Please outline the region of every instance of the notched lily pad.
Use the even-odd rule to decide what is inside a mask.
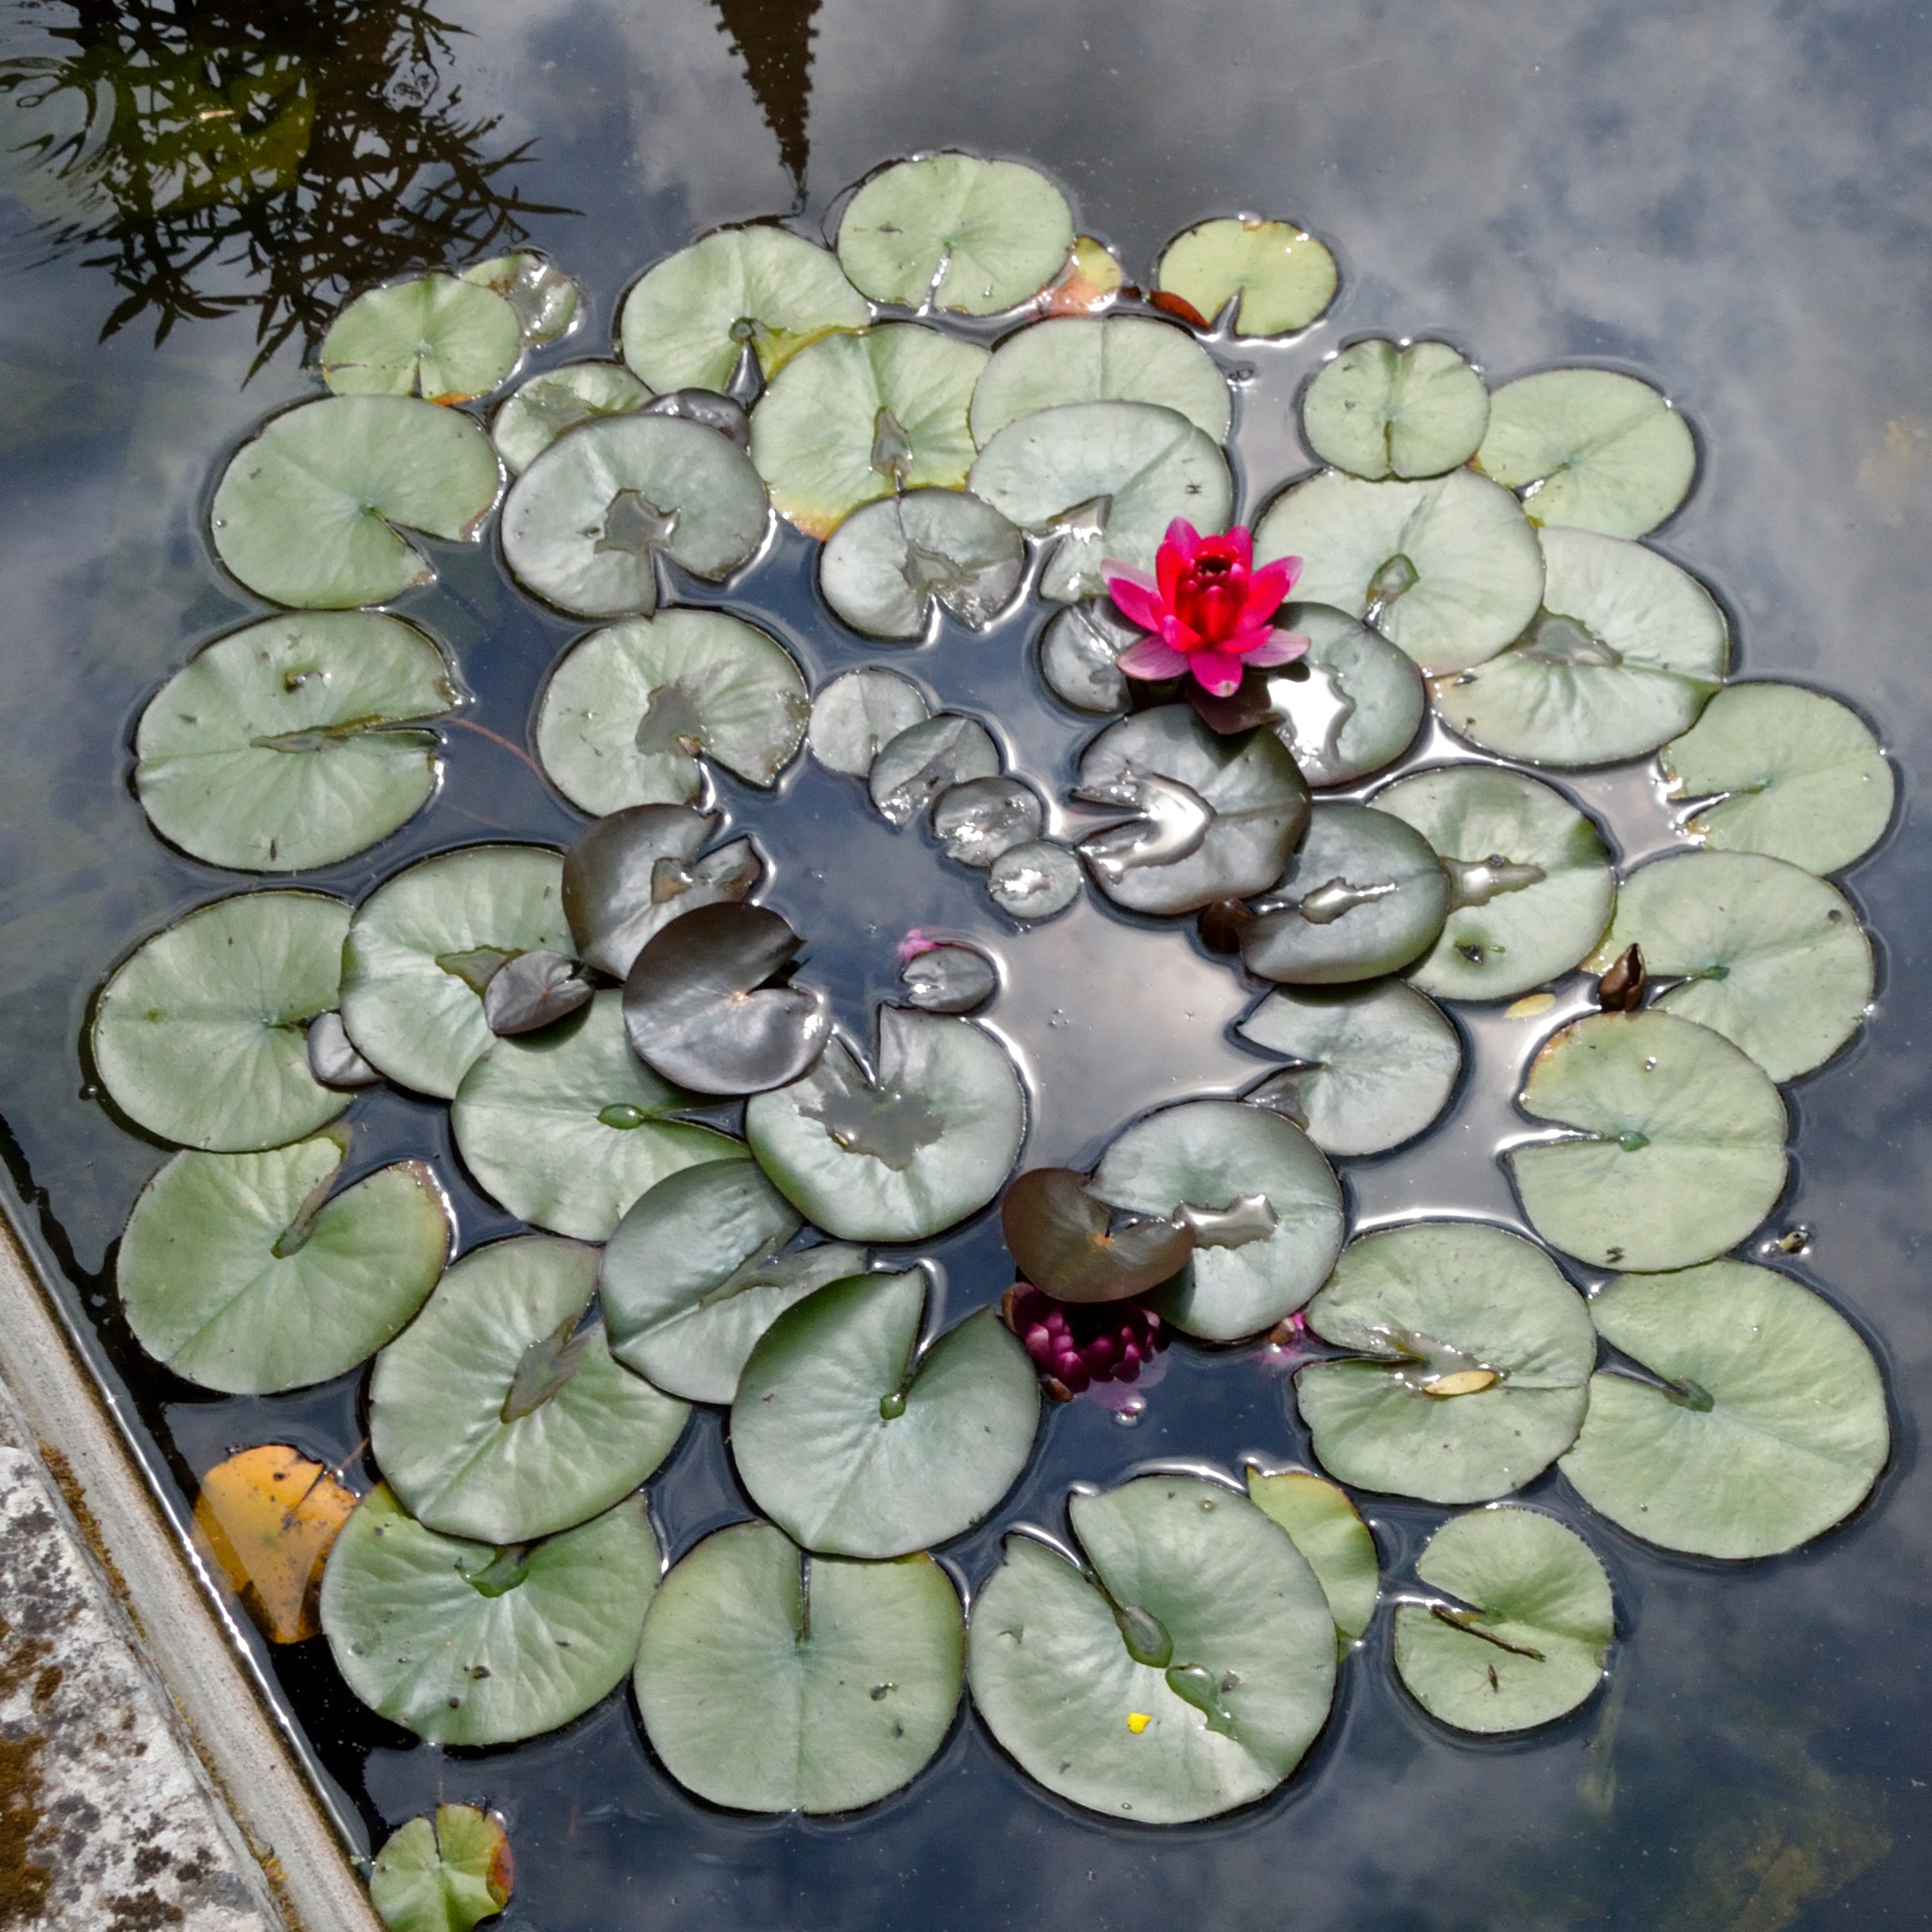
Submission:
[[[864,505],[843,521],[825,544],[819,562],[819,588],[835,615],[857,631],[890,641],[912,642],[925,637],[935,607],[975,629],[983,629],[1008,606],[1019,585],[1027,559],[1021,534],[998,512],[963,490],[914,490]]]
[[[370,1876],[370,1901],[389,1932],[473,1932],[474,1926],[501,1912],[508,1905],[513,1888],[513,1859],[502,1819],[467,1805],[439,1805],[433,1823],[427,1816],[412,1819],[387,1839],[375,1856]]]
[[[1100,596],[1071,605],[1051,618],[1041,633],[1038,648],[1040,674],[1054,695],[1075,710],[1103,716],[1127,712],[1131,700],[1127,679],[1116,666],[1119,656],[1144,634],[1119,614],[1107,596]]]
[[[813,756],[828,769],[853,777],[866,778],[880,751],[903,732],[926,720],[930,710],[919,688],[895,672],[869,666],[841,673],[822,687],[813,700],[806,738]]]
[[[492,423],[492,438],[511,475],[520,474],[540,454],[567,431],[603,416],[636,413],[651,401],[651,391],[620,364],[588,360],[544,371],[521,384],[497,410]]]
[[[906,990],[905,1003],[922,1011],[941,1014],[965,1014],[986,1004],[999,988],[999,974],[992,959],[975,947],[944,940],[930,944],[902,963],[899,977]]]
[[[980,869],[989,868],[1004,853],[1039,838],[1045,814],[1039,797],[1022,781],[1004,776],[971,778],[941,793],[933,806],[931,818],[933,831],[946,855],[958,863]]]
[[[1196,1243],[1194,1227],[1156,1216],[1120,1217],[1088,1190],[1089,1176],[1065,1167],[1043,1167],[1023,1173],[1008,1186],[1002,1202],[1002,1230],[1010,1252],[1024,1279],[1060,1302],[1110,1302],[1141,1295],[1165,1283],[1184,1266]]]
[[[1157,265],[1155,282],[1160,293],[1178,297],[1205,323],[1217,321],[1231,302],[1237,303],[1232,326],[1237,336],[1277,336],[1295,334],[1315,321],[1333,301],[1339,276],[1333,257],[1322,242],[1290,223],[1243,217],[1209,219],[1186,230],[1170,244]]]
[[[1081,895],[1085,882],[1079,863],[1066,847],[1044,838],[1011,847],[999,855],[987,870],[987,896],[1016,922],[1031,925],[1050,918],[1070,907]]]
[[[1303,438],[1320,460],[1360,477],[1417,479],[1440,474],[1467,462],[1482,441],[1489,415],[1489,395],[1478,373],[1448,344],[1426,340],[1408,346],[1376,338],[1353,343],[1322,367],[1302,399]]]
[[[328,387],[337,394],[420,397],[434,404],[457,404],[494,389],[511,374],[522,352],[523,338],[518,313],[499,293],[463,279],[434,272],[369,291],[350,300],[329,327],[318,351],[322,372]]]
[[[1298,1469],[1272,1472],[1252,1467],[1246,1471],[1249,1498],[1287,1533],[1316,1574],[1336,1623],[1339,1650],[1344,1654],[1361,1639],[1373,1617],[1380,1591],[1379,1559],[1374,1535],[1344,1491],[1318,1475]]]
[[[868,789],[874,806],[897,829],[902,829],[924,814],[943,794],[968,782],[996,777],[1000,770],[999,751],[985,727],[975,720],[947,712],[913,725],[889,741],[874,759],[868,774]]]
[[[492,290],[508,302],[517,317],[524,344],[529,347],[546,346],[568,335],[579,319],[581,299],[578,283],[541,253],[521,251],[477,263],[462,272],[461,280]]]
[[[1428,707],[1422,679],[1408,654],[1342,612],[1316,604],[1296,602],[1283,607],[1277,626],[1309,638],[1309,649],[1294,664],[1266,675],[1266,689],[1275,716],[1273,729],[1290,750],[1308,783],[1316,789],[1347,784],[1395,762],[1414,741]]]
[[[1010,423],[1041,410],[1071,403],[1117,400],[1155,404],[1179,411],[1217,444],[1227,440],[1233,411],[1227,380],[1212,358],[1183,328],[1142,316],[1105,319],[1051,319],[1014,333],[997,347],[975,391],[970,417],[975,440],[982,446]]]

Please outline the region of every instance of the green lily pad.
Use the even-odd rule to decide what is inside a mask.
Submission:
[[[1228,381],[1209,354],[1184,329],[1149,317],[1124,317],[1104,319],[1065,317],[1046,320],[1011,335],[996,349],[975,391],[970,417],[974,439],[982,446],[1008,424],[1041,410],[1073,403],[1115,400],[1160,404],[1183,414],[1217,445],[1227,440],[1233,413]]]
[[[502,1912],[512,1891],[512,1859],[501,1819],[466,1805],[439,1805],[434,1824],[427,1816],[412,1819],[387,1840],[374,1859],[370,1878],[370,1902],[389,1932],[471,1932],[477,1923]]]
[[[473,540],[496,500],[500,478],[496,454],[478,424],[460,412],[405,397],[326,398],[276,415],[230,460],[212,500],[210,530],[216,555],[239,581],[271,602],[307,608],[343,608],[382,602],[436,578],[434,567],[400,532],[409,530],[452,541]]]
[[[522,352],[522,334],[517,312],[506,300],[489,288],[441,273],[433,273],[366,292],[349,302],[333,322],[320,346],[319,359],[325,382],[336,394],[420,397],[434,404],[457,404],[493,390],[512,372]]]
[[[552,849],[534,846],[485,845],[445,853],[419,862],[387,881],[358,908],[344,947],[340,1012],[353,1045],[379,1070],[405,1086],[443,1098],[453,1098],[468,1069],[492,1046],[494,1037],[485,1018],[481,986],[487,983],[487,969],[511,955],[542,950],[570,952],[572,941],[561,900],[562,858]]]
[[[998,749],[983,724],[955,713],[943,713],[907,729],[892,740],[876,755],[868,775],[868,792],[876,808],[897,829],[902,829],[926,813],[941,796],[960,784],[998,775],[1001,761]]]
[[[504,558],[519,580],[535,594],[572,614],[596,617],[654,614],[658,605],[660,555],[703,581],[719,582],[750,559],[765,539],[770,515],[763,486],[748,456],[726,437],[701,423],[664,414],[642,413],[606,416],[579,426],[537,456],[513,485],[504,506],[501,531]]]
[[[1585,531],[1557,528],[1539,532],[1546,573],[1542,608],[1514,645],[1478,666],[1434,679],[1431,696],[1450,729],[1487,749],[1549,766],[1574,767],[1607,764],[1645,754],[1690,726],[1722,681],[1729,652],[1723,613],[1701,584],[1644,545]]]
[[[144,711],[137,735],[136,791],[157,831],[192,856],[236,870],[296,870],[332,864],[376,843],[404,823],[434,794],[440,767],[440,742],[432,731],[406,728],[437,719],[464,700],[456,673],[436,645],[416,628],[381,613],[319,612],[266,620],[213,641],[170,679]]]
[[[1307,1306],[1307,1323],[1317,1335],[1365,1359],[1310,1364],[1296,1375],[1296,1400],[1322,1464],[1341,1482],[1443,1504],[1484,1500],[1522,1488],[1574,1442],[1585,1412],[1597,1341],[1583,1301],[1539,1247],[1519,1237],[1479,1223],[1452,1221],[1389,1227],[1358,1238],[1344,1251],[1330,1282]]]
[[[1865,722],[1837,701],[1797,686],[1766,682],[1731,685],[1714,697],[1692,730],[1663,747],[1661,760],[1672,798],[1703,800],[1683,829],[1712,849],[1758,853],[1821,875],[1845,870],[1877,844],[1891,819],[1894,793],[1893,769]]]
[[[975,455],[967,414],[975,386],[987,359],[986,351],[917,324],[900,323],[825,337],[796,356],[771,384],[753,413],[752,457],[780,515],[812,537],[825,538],[860,504],[911,488],[957,488],[965,483]]]
[[[1617,891],[1612,858],[1594,823],[1557,791],[1525,775],[1483,765],[1459,765],[1415,773],[1377,792],[1373,808],[1396,816],[1423,835],[1440,858],[1452,884],[1448,911],[1434,947],[1408,975],[1419,989],[1438,998],[1484,1000],[1511,998],[1568,970],[1587,955],[1603,935]]]
[[[1455,1027],[1433,1002],[1398,980],[1365,985],[1272,992],[1235,1029],[1244,1040],[1296,1063],[1248,1095],[1302,1126],[1318,1147],[1333,1156],[1378,1153],[1404,1143],[1425,1130],[1447,1105],[1460,1073],[1463,1052]]]
[[[1416,479],[1438,475],[1465,463],[1482,441],[1489,415],[1489,395],[1481,378],[1454,348],[1439,341],[1423,340],[1406,346],[1380,339],[1355,342],[1323,366],[1302,398],[1302,431],[1310,449],[1324,462],[1359,477]]]
[[[305,1023],[335,1007],[349,907],[318,894],[290,892],[250,893],[216,901],[148,940],[106,984],[96,1004],[90,1041],[94,1064],[113,1101],[137,1123],[166,1139],[206,1150],[242,1151],[275,1146],[314,1132],[341,1111],[351,1097],[318,1083],[309,1068]]]
[[[598,1283],[596,1250],[546,1237],[520,1237],[474,1249],[450,1269],[418,1317],[377,1359],[370,1387],[370,1427],[373,1452],[392,1490],[421,1523],[442,1533],[495,1545],[527,1542],[598,1516],[638,1487],[672,1449],[690,1411],[612,1359],[602,1323],[582,1324]]]
[[[1344,1221],[1341,1186],[1325,1160],[1303,1132],[1279,1114],[1237,1101],[1190,1101],[1155,1112],[1127,1128],[1109,1146],[1091,1183],[1091,1193],[1120,1209],[1185,1222],[1195,1228],[1197,1245],[1185,1269],[1151,1303],[1164,1319],[1201,1339],[1226,1342],[1263,1331],[1305,1304],[1327,1277],[1342,1242]]]
[[[865,1272],[865,1250],[835,1242],[787,1250],[803,1223],[796,1212],[748,1159],[724,1159],[684,1168],[662,1180],[634,1204],[613,1233],[605,1251],[601,1280],[604,1311],[616,1357],[669,1392],[691,1400],[730,1404],[751,1349],[781,1312],[827,1283]]]
[[[1749,853],[1708,852],[1682,854],[1644,867],[1627,879],[1619,892],[1615,921],[1587,967],[1602,972],[1630,945],[1638,944],[1652,978],[1684,980],[1656,1003],[1665,1010],[1709,1027],[1746,1051],[1775,1081],[1785,1082],[1825,1062],[1858,1031],[1873,994],[1874,971],[1871,946],[1849,902],[1825,881],[1784,862]]]
[[[649,1071],[631,1050],[624,1030],[621,992],[598,992],[580,1016],[526,1037],[498,1039],[466,1073],[451,1106],[451,1126],[463,1160],[485,1190],[518,1218],[556,1232],[592,1242],[605,1241],[631,1204],[666,1176],[687,1167],[739,1155],[740,1144],[712,1129],[664,1118],[676,1109],[702,1103]]]
[[[874,1559],[901,1556],[951,1539],[990,1513],[1017,1479],[1031,1452],[1040,1401],[1038,1377],[1026,1353],[991,1306],[976,1311],[921,1351],[917,1348],[927,1295],[926,1276],[917,1268],[899,1274],[858,1276],[829,1283],[778,1316],[746,1360],[730,1413],[730,1440],[738,1472],[752,1499],[798,1543],[815,1551]]]
[[[767,381],[801,350],[830,332],[864,330],[870,312],[830,253],[777,226],[758,224],[719,230],[652,266],[635,284],[623,303],[619,328],[624,360],[652,387],[664,393],[690,387],[725,391],[748,344]]]
[[[1344,1491],[1316,1475],[1295,1469],[1270,1473],[1251,1467],[1246,1474],[1249,1498],[1287,1533],[1316,1574],[1336,1624],[1340,1650],[1345,1652],[1361,1639],[1373,1617],[1380,1591],[1379,1559],[1374,1536]]]
[[[1637,379],[1607,370],[1574,369],[1548,371],[1519,379],[1492,393],[1489,426],[1475,462],[1481,471],[1520,495],[1532,520],[1539,525],[1578,527],[1627,539],[1640,537],[1669,517],[1687,494],[1696,468],[1696,449],[1689,428],[1663,396]]]
[[[1527,1509],[1506,1506],[1453,1518],[1434,1534],[1417,1561],[1417,1573],[1424,1583],[1452,1594],[1460,1605],[1402,1604],[1395,1615],[1394,1656],[1397,1670],[1407,1689],[1429,1714],[1455,1728],[1487,1735],[1522,1731],[1553,1721],[1585,1702],[1599,1685],[1615,1630],[1615,1610],[1609,1580],[1587,1543],[1553,1518]]]
[[[959,864],[978,869],[987,869],[1008,850],[1038,840],[1044,823],[1044,810],[1037,795],[1022,781],[1006,776],[988,776],[964,781],[939,795],[931,812],[932,831],[946,857]]]
[[[709,757],[750,783],[769,788],[799,748],[811,711],[803,676],[788,652],[765,632],[723,611],[670,609],[608,626],[578,640],[557,662],[540,699],[534,733],[536,750],[546,773],[575,806],[597,817],[642,804],[690,804],[705,788],[700,756]]]
[[[1401,649],[1344,613],[1316,604],[1295,602],[1283,608],[1277,626],[1309,638],[1309,649],[1298,662],[1270,678],[1268,690],[1283,715],[1274,729],[1291,752],[1309,785],[1317,789],[1347,784],[1395,762],[1414,741],[1428,707],[1423,683],[1414,661]]]
[[[1053,841],[1040,839],[1010,847],[994,859],[987,871],[986,889],[989,898],[1012,919],[1021,924],[1039,923],[1059,915],[1081,897],[1085,882],[1081,867],[1071,851]]]
[[[430,1293],[444,1267],[451,1233],[448,1208],[433,1172],[421,1161],[397,1163],[330,1195],[345,1159],[347,1135],[338,1128],[289,1146],[249,1154],[180,1153],[159,1170],[139,1195],[120,1242],[116,1271],[123,1312],[141,1346],[185,1380],[232,1394],[267,1394],[330,1380],[366,1359],[404,1327]]]
[[[754,1155],[773,1181],[806,1219],[842,1241],[918,1242],[955,1225],[992,1199],[1009,1174],[1025,1135],[1026,1104],[1019,1077],[1007,1050],[994,1036],[967,1019],[917,1013],[887,1005],[880,1008],[875,1072],[870,1075],[842,1038],[835,1037],[815,1068],[787,1087],[754,1096],[748,1104],[745,1130]]]
[[[858,1810],[910,1783],[937,1752],[957,1710],[963,1682],[964,1637],[960,1603],[946,1572],[923,1553],[880,1564],[806,1556],[779,1531],[764,1523],[739,1523],[708,1536],[666,1576],[648,1616],[634,1678],[639,1712],[653,1749],[678,1781],[709,1802],[745,1811],[821,1814]]]
[[[1049,285],[1067,264],[1074,238],[1072,213],[1059,189],[1038,172],[1017,164],[946,152],[889,166],[868,179],[843,211],[836,241],[840,259],[853,284],[876,300],[983,316],[1009,310]]]
[[[1157,265],[1155,284],[1161,292],[1179,297],[1206,322],[1216,322],[1230,302],[1239,297],[1233,325],[1237,336],[1277,336],[1295,334],[1316,320],[1333,300],[1339,280],[1335,259],[1322,242],[1290,223],[1242,217],[1211,219],[1187,230],[1171,243]]]
[[[969,486],[1014,523],[1052,542],[1039,579],[1039,591],[1048,601],[1069,603],[1105,594],[1103,562],[1116,560],[1151,572],[1166,530],[1175,518],[1184,518],[1205,532],[1224,529],[1234,507],[1231,479],[1220,446],[1178,410],[1145,402],[1097,401],[1066,404],[1023,416],[992,436],[971,467]]]
[[[1619,1278],[1594,1297],[1591,1311],[1603,1337],[1662,1385],[1610,1370],[1594,1377],[1584,1432],[1561,1466],[1590,1505],[1633,1534],[1668,1549],[1729,1560],[1766,1557],[1798,1547],[1845,1519],[1867,1496],[1890,1454],[1885,1394],[1879,1368],[1859,1334],[1824,1301],[1776,1272],[1726,1260],[1678,1273]]]
[[[1119,614],[1108,596],[1081,601],[1058,611],[1042,630],[1037,648],[1041,676],[1055,696],[1076,711],[1103,715],[1118,715],[1130,709],[1131,697],[1127,678],[1116,666],[1120,655],[1144,635]]]
[[[1577,1130],[1575,1136],[1517,1147],[1505,1155],[1527,1216],[1545,1241],[1592,1265],[1652,1272],[1680,1268],[1713,1259],[1743,1239],[1768,1214],[1785,1184],[1787,1117],[1775,1085],[1756,1063],[1716,1032],[1666,1013],[1652,1010],[1596,1015],[1562,1029],[1544,1045],[1533,1065],[1522,1103],[1532,1116]]]
[[[843,521],[827,541],[819,561],[819,585],[825,600],[841,621],[865,635],[897,642],[913,642],[925,637],[935,605],[975,629],[982,629],[1001,614],[1017,591],[1026,562],[1026,546],[1018,531],[998,512],[964,491],[924,488],[863,505]]]
[[[1295,591],[1306,602],[1330,605],[1363,620],[1432,673],[1464,670],[1493,657],[1522,635],[1536,614],[1544,592],[1544,567],[1535,531],[1510,494],[1484,477],[1461,469],[1428,481],[1369,481],[1330,471],[1291,486],[1273,502],[1254,530],[1254,558],[1258,564],[1292,554],[1304,562]]]
[[[643,1494],[633,1495],[591,1521],[532,1545],[500,1548],[442,1535],[410,1519],[385,1486],[365,1496],[339,1535],[323,1576],[320,1615],[335,1661],[354,1694],[370,1707],[434,1744],[472,1747],[513,1742],[557,1728],[590,1708],[621,1682],[634,1661],[643,1618],[659,1580],[659,1554]]]
[[[899,735],[928,719],[930,708],[919,688],[895,672],[868,666],[842,673],[821,688],[812,702],[806,738],[814,758],[829,770],[859,778],[866,777],[881,750]]]
[[[1254,1504],[1219,1485],[1179,1475],[1149,1475],[1101,1495],[1074,1494],[1069,1516],[1091,1572],[1028,1535],[1009,1537],[1003,1562],[975,1598],[971,1616],[969,1678],[975,1705],[998,1742],[1039,1784],[1091,1811],[1143,1824],[1176,1824],[1213,1816],[1261,1799],[1290,1774],[1324,1724],[1333,1694],[1336,1633],[1319,1580],[1289,1536]]]
[[[461,280],[491,289],[508,301],[517,317],[525,346],[544,347],[567,336],[580,317],[581,295],[578,283],[541,253],[525,250],[476,264],[462,271]]]
[[[603,416],[636,413],[651,399],[652,392],[620,364],[594,360],[567,364],[540,374],[522,383],[498,408],[492,422],[492,436],[497,451],[513,476],[520,474],[566,431]]]

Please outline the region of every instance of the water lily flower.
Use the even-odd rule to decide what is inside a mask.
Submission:
[[[1069,1400],[1095,1383],[1136,1382],[1170,1340],[1159,1316],[1134,1300],[1099,1304],[1060,1302],[1023,1281],[1009,1291],[1002,1304],[1005,1323],[1021,1341],[1050,1394],[1059,1400]]]
[[[1203,537],[1185,520],[1174,520],[1158,550],[1155,579],[1118,561],[1105,561],[1102,567],[1113,602],[1125,616],[1153,634],[1127,648],[1116,660],[1122,672],[1138,679],[1163,679],[1190,672],[1208,693],[1221,698],[1238,689],[1247,666],[1274,666],[1299,658],[1310,646],[1306,636],[1273,627],[1272,619],[1301,573],[1301,559],[1289,556],[1254,569],[1251,531],[1239,525],[1222,535]]]

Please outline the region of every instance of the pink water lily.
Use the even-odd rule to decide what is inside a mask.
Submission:
[[[1237,690],[1248,666],[1271,666],[1293,661],[1310,648],[1306,636],[1273,627],[1272,619],[1301,573],[1301,559],[1288,556],[1254,569],[1251,531],[1239,525],[1221,535],[1203,537],[1185,520],[1173,521],[1158,551],[1155,578],[1117,562],[1105,561],[1102,567],[1114,604],[1132,621],[1153,634],[1124,650],[1116,661],[1123,672],[1138,679],[1163,679],[1190,672],[1209,694],[1224,698]]]

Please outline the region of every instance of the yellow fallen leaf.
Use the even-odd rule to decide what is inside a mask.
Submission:
[[[357,1499],[320,1465],[287,1444],[264,1444],[245,1449],[206,1472],[195,1510],[195,1525],[217,1563],[271,1643],[293,1644],[318,1634],[316,1600],[323,1562]]]
[[[1536,1017],[1551,1010],[1556,1004],[1555,995],[1546,991],[1529,994],[1516,1001],[1504,1010],[1504,1017],[1526,1018]]]
[[[1044,313],[1055,317],[1092,315],[1104,310],[1116,300],[1124,283],[1124,272],[1117,258],[1103,244],[1090,236],[1076,236],[1063,276],[1043,297]]]
[[[1442,1400],[1481,1392],[1495,1384],[1499,1378],[1496,1371],[1482,1367],[1440,1376],[1423,1384],[1423,1393],[1433,1398]]]
[[[1151,1722],[1151,1714],[1132,1711],[1127,1717],[1127,1725],[1130,1731],[1138,1736],[1144,1731]]]

